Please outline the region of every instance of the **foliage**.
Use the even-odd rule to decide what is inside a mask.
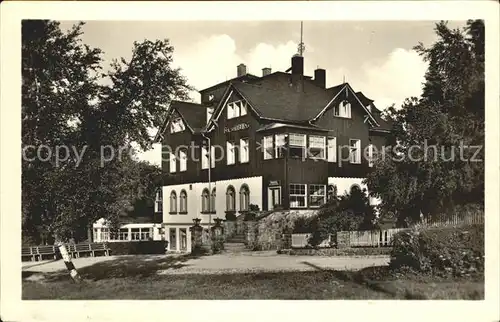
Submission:
[[[340,196],[333,196],[320,210],[317,216],[309,221],[309,232],[313,233],[309,243],[314,246],[319,244],[329,236],[339,231],[366,230],[374,229],[375,217],[375,212],[373,206],[371,206],[365,189],[360,189],[354,188],[350,192]],[[305,233],[307,229],[303,229]]]
[[[186,98],[190,88],[178,69],[171,68],[173,48],[167,40],[135,42],[132,49],[132,58],[116,60],[108,67],[104,67],[101,50],[81,43],[83,23],[78,24],[68,31],[62,31],[58,22],[43,20],[24,20],[22,24],[22,141],[24,156],[22,163],[22,188],[23,235],[30,235],[39,242],[42,235],[56,235],[57,239],[66,240],[72,237],[78,241],[86,238],[87,230],[94,221],[103,217],[116,224],[119,217],[131,213],[138,213],[151,203],[152,190],[157,183],[152,180],[160,172],[158,168],[135,160],[135,145],[144,150],[150,148],[152,140],[148,133],[149,128],[160,126],[165,106],[174,98]],[[114,152],[114,158],[102,159],[111,156],[111,147]],[[59,150],[55,152],[56,146],[67,147]],[[52,154],[46,148],[38,149],[43,146],[50,147]]]
[[[423,228],[410,230],[401,232],[395,235],[393,241],[393,248],[391,252],[391,260],[390,265],[393,270],[411,270],[419,273],[441,275],[466,276],[484,272],[484,225],[474,225],[468,227],[456,228],[452,227],[427,229]]]
[[[484,202],[484,44],[484,22],[480,20],[469,21],[463,30],[450,30],[445,22],[437,23],[435,29],[438,39],[433,45],[427,48],[420,44],[414,48],[429,65],[426,75],[421,99],[408,98],[398,111],[393,107],[389,108],[385,116],[393,125],[393,131],[389,139],[389,145],[399,144],[391,150],[386,150],[386,155],[375,162],[374,170],[368,176],[366,182],[373,196],[378,197],[382,200],[382,211],[395,213],[400,225],[406,221],[417,221],[421,213],[425,216],[445,212],[456,204],[476,203],[480,204]],[[480,161],[476,162],[472,161],[473,156]],[[434,144],[438,149],[431,148]]]
[[[249,206],[249,210],[252,211],[260,211],[260,209],[258,205],[254,204],[250,204]]]
[[[226,211],[225,219],[228,221],[236,221],[236,212],[234,211]]]
[[[117,242],[107,243],[110,250],[110,255],[126,255],[149,254],[165,254],[168,243],[167,241],[139,241],[135,242]]]

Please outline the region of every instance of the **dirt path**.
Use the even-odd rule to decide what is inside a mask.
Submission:
[[[386,256],[340,257],[324,256],[299,256],[279,255],[274,251],[266,252],[246,252],[235,254],[221,254],[190,259],[186,261],[184,260],[181,268],[169,269],[163,269],[159,265],[157,274],[219,274],[253,272],[294,271],[309,271],[330,269],[341,270],[358,270],[366,267],[373,266],[387,265],[389,258]],[[137,260],[138,264],[142,262],[152,262],[160,260],[166,256],[174,257],[182,255],[132,255],[128,256],[112,256],[77,258],[72,261],[77,269],[108,261],[120,261],[120,259],[132,260]],[[28,262],[23,262],[23,271],[37,272],[42,273],[48,273],[66,270],[64,262],[61,259],[56,261]]]

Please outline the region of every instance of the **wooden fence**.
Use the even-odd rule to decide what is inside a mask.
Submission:
[[[337,234],[348,233],[349,237],[348,246],[353,247],[377,247],[390,246],[392,240],[394,235],[399,232],[406,229],[404,228],[393,228],[391,229],[380,230],[370,231],[358,231],[340,232]]]
[[[460,214],[446,215],[428,218],[424,218],[421,223],[417,224],[413,226],[434,227],[449,227],[470,225],[479,224],[484,224],[484,212],[474,211],[476,212],[469,212]]]

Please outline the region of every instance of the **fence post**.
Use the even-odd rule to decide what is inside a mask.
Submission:
[[[58,247],[66,266],[74,282],[78,283],[82,280],[81,279],[75,267],[72,262],[65,245],[61,242],[59,242]]]

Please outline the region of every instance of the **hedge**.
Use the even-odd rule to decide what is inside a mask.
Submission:
[[[390,268],[394,270],[410,270],[416,272],[436,275],[457,276],[466,276],[484,273],[484,225],[470,225],[472,226],[460,227],[432,228],[418,228],[413,230],[403,231],[394,236],[391,254]]]
[[[110,250],[110,255],[124,255],[147,254],[165,254],[168,243],[167,241],[136,241],[132,242],[131,241],[127,242],[111,242],[107,244]]]

